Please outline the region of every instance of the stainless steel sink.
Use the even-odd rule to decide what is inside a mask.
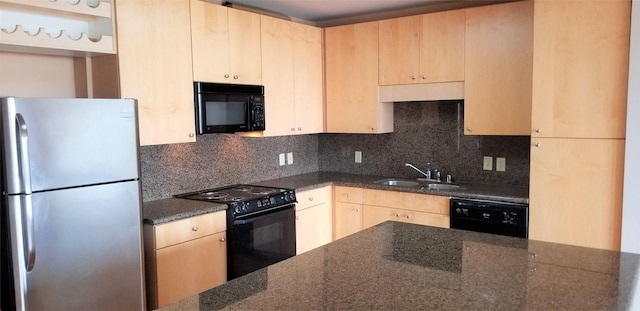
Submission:
[[[426,188],[427,188],[431,190],[446,190],[457,189],[461,187],[459,185],[451,184],[445,184],[433,183],[429,183]]]
[[[396,179],[386,179],[382,180],[374,181],[374,183],[382,185],[392,186],[407,187],[416,187],[420,185],[421,184],[416,181],[412,181]]]

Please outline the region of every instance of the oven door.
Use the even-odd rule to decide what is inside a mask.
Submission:
[[[295,205],[291,204],[267,212],[240,217],[233,220],[230,229],[228,248],[228,280],[236,278],[296,255]]]

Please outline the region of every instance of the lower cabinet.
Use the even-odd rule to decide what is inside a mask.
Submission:
[[[363,189],[359,188],[351,187],[334,186],[334,240],[336,240],[362,230],[362,195]]]
[[[226,211],[222,211],[193,217],[155,226],[149,225],[144,226],[147,305],[149,309],[156,309],[222,284],[227,281],[226,252]]]
[[[334,191],[334,239],[338,239],[388,220],[440,227],[449,228],[450,219],[449,214],[449,197],[405,192],[380,190],[335,186]]]
[[[389,220],[399,221],[409,223],[447,228],[449,228],[450,217],[449,216],[449,198],[447,197],[423,194],[381,190],[363,189],[363,228],[367,228],[383,222]]]
[[[296,206],[296,254],[300,254],[312,249],[328,244],[332,241],[332,217],[331,186],[327,186],[322,188],[298,192],[297,195],[298,203]]]

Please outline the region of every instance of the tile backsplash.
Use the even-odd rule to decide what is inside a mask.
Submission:
[[[244,137],[234,134],[211,134],[198,136],[196,143],[147,146],[141,147],[141,161],[143,200],[147,201],[170,197],[175,194],[238,183],[247,183],[319,171],[325,171],[412,178],[421,176],[403,164],[411,163],[423,170],[429,162],[432,169],[439,169],[444,175],[451,174],[456,182],[489,183],[522,186],[528,186],[529,176],[529,137],[505,136],[463,136],[463,105],[455,100],[446,102],[394,103],[394,133],[374,135],[344,134],[327,134],[256,138]],[[292,152],[294,160],[292,165],[279,166],[278,154]],[[494,170],[485,172],[482,168],[483,156],[492,156],[494,160]],[[506,172],[495,172],[495,157],[506,157]],[[362,151],[362,163],[354,163],[354,151]]]
[[[530,138],[526,136],[465,136],[463,132],[464,104],[460,101],[443,101],[439,102],[411,102],[394,104],[394,133],[373,135],[339,134],[319,134],[319,169],[326,171],[413,178],[422,177],[419,173],[403,165],[411,163],[424,170],[429,162],[431,169],[441,170],[443,178],[450,173],[457,182],[485,183],[524,186],[528,186],[529,178],[529,154]],[[495,171],[495,157],[506,157],[506,172]],[[493,171],[482,170],[483,156],[493,156]],[[355,151],[362,151],[362,163],[355,163],[354,158]]]

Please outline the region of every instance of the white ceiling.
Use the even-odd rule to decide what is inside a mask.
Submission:
[[[398,10],[446,3],[459,2],[463,0],[229,0],[229,2],[263,9],[306,21],[317,22],[341,18],[377,13],[392,10]]]

